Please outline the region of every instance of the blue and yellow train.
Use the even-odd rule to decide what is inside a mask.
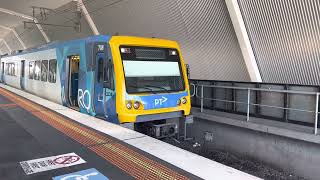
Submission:
[[[191,107],[188,80],[185,65],[178,44],[174,41],[152,38],[146,38],[122,36],[113,36],[101,35],[75,40],[49,43],[45,45],[1,58],[0,79],[3,83],[23,90],[87,114],[105,119],[111,122],[119,124],[128,123],[134,123],[137,130],[158,137],[162,137],[177,133],[177,129],[189,116]],[[178,118],[178,123],[169,120]]]

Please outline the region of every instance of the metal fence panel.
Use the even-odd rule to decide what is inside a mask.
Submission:
[[[246,90],[235,90],[235,101],[240,102],[242,103],[236,103],[236,106],[235,111],[241,113],[246,113],[247,111],[247,107],[248,91]],[[256,84],[244,83],[235,83],[234,86],[237,87],[255,88],[256,86]],[[256,91],[251,91],[250,94],[250,104],[255,104],[256,102]],[[255,114],[256,110],[257,107],[252,105],[250,107],[250,112],[251,114]]]
[[[223,100],[232,101],[233,99],[233,90],[231,89],[216,88],[214,89],[215,99],[219,99]],[[215,101],[215,108],[221,110],[228,111],[232,111],[233,109],[233,103],[229,102],[227,102]],[[234,85],[232,83],[222,82],[216,82],[215,85],[220,86],[230,86]]]
[[[203,104],[205,109],[212,109],[214,101],[213,101],[209,99],[213,99],[213,89],[211,88],[205,88],[203,89],[204,97],[205,98],[203,102],[205,104]],[[213,84],[209,81],[205,81],[200,84],[204,85],[211,85]]]
[[[192,98],[192,107],[201,107],[201,92],[203,87],[203,97],[204,95],[203,106],[206,109],[211,109],[240,114],[244,114],[247,116],[247,120],[250,120],[249,116],[253,116],[268,119],[283,121],[310,126],[314,126],[316,135],[317,131],[317,124],[314,119],[318,119],[317,113],[319,109],[319,101],[317,105],[317,95],[319,95],[320,86],[306,86],[302,85],[255,83],[245,82],[216,81],[206,80],[190,80],[190,82],[195,84],[197,91],[197,97]],[[250,105],[248,108],[248,94],[250,88]],[[249,115],[247,111],[250,106],[250,115]]]
[[[275,106],[284,108],[284,97],[285,97],[284,93],[272,92],[259,92],[260,102],[257,103],[260,103],[262,105]],[[281,119],[284,117],[284,110],[282,109],[270,107],[260,107],[260,115],[264,116],[268,116]],[[285,89],[284,86],[278,85],[271,85],[263,84],[259,87],[263,89],[268,89],[283,90]]]
[[[315,95],[292,94],[289,94],[288,97],[288,106],[289,108],[307,110],[315,112],[316,100]],[[314,124],[314,113],[308,112],[303,112],[291,110],[288,110],[288,119],[291,120],[305,122]],[[313,87],[293,86],[289,86],[289,90],[303,91],[310,92],[317,92],[319,88]]]

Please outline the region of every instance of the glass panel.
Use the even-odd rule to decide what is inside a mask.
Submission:
[[[49,61],[49,82],[54,83],[56,82],[56,77],[57,61],[54,59],[53,59]]]
[[[41,81],[47,81],[48,67],[48,60],[43,60],[41,64]]]
[[[36,61],[35,65],[34,78],[36,80],[40,80],[41,72],[41,61]]]
[[[21,77],[23,77],[24,79],[25,73],[25,60],[22,60],[21,63]]]
[[[36,64],[32,61],[33,62],[29,62],[29,79],[33,79],[34,75],[34,64]]]
[[[99,58],[98,63],[98,74],[97,78],[99,79],[97,79],[99,83],[102,83],[103,81],[103,68],[104,70],[103,63],[104,59],[103,58]]]
[[[121,56],[123,61],[123,65],[125,77],[126,89],[128,93],[142,93],[146,92],[155,93],[162,93],[182,91],[184,90],[184,79],[182,75],[180,60],[177,50],[174,49],[142,47],[120,47]],[[125,49],[130,49],[126,51]]]
[[[141,77],[160,76],[180,76],[179,62],[173,62],[153,61],[123,61],[123,63],[125,71],[125,76],[128,77]]]

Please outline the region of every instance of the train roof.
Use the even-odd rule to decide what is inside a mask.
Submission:
[[[167,44],[176,45],[176,41],[169,40],[156,38],[139,37],[133,36],[119,36],[101,35],[97,35],[95,36],[90,36],[85,38],[77,39],[62,41],[55,41],[42,45],[24,50],[21,52],[19,52],[9,55],[2,56],[2,58],[10,57],[15,56],[31,53],[50,49],[57,48],[61,46],[71,45],[76,44],[83,42],[87,42],[102,41],[109,42],[112,36],[115,42],[124,38],[126,39],[130,39],[130,41],[148,40],[152,40],[152,41],[156,40],[158,45],[160,43]]]
[[[108,42],[110,40],[111,36],[109,35],[98,35],[94,36],[90,36],[85,38],[80,39],[76,39],[63,41],[55,41],[42,45],[24,50],[22,52],[18,52],[10,55],[2,56],[2,58],[4,58],[14,56],[21,55],[34,52],[50,49],[59,47],[59,46],[76,44],[82,42],[89,42],[100,41],[104,41]]]

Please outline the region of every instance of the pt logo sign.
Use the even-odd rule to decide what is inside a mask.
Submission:
[[[166,102],[168,99],[166,97],[162,96],[161,98],[157,99],[154,100],[155,107],[156,106],[162,106],[162,104]]]

